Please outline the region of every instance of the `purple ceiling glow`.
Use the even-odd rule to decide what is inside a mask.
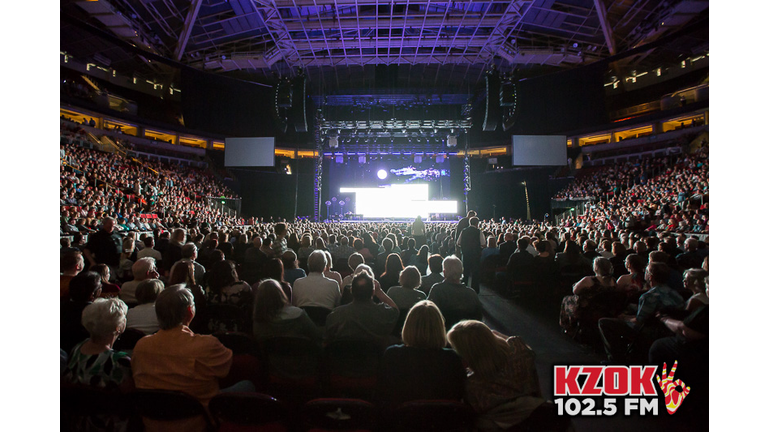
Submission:
[[[708,13],[708,1],[684,0],[677,2],[654,0],[639,2],[620,0],[527,0],[449,1],[413,0],[398,2],[381,0],[169,0],[150,2],[142,0],[103,0],[98,2],[62,1],[61,13],[94,23],[102,29],[145,50],[199,69],[257,80],[269,80],[275,75],[292,77],[300,67],[306,71],[311,81],[327,89],[365,87],[380,78],[391,87],[412,88],[471,86],[480,81],[484,71],[493,66],[505,71],[521,68],[546,72],[580,66],[655,40],[677,30]],[[97,52],[117,67],[133,68],[140,72],[163,74],[157,66],[117,51],[106,49],[79,32],[62,26],[61,48],[75,57],[92,58]],[[656,61],[665,53],[655,53],[647,58],[629,58],[623,66],[634,70],[644,61]],[[399,66],[399,72],[380,77],[367,68],[377,66]],[[690,52],[695,46],[679,47]],[[702,41],[687,41],[692,46]]]

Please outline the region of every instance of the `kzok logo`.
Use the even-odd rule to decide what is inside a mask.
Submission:
[[[674,380],[675,373],[678,363],[676,360],[668,376],[667,377],[666,364],[664,362],[661,379],[657,374],[656,379],[661,389],[665,396],[665,403],[669,414],[674,414],[690,391],[690,387],[685,385],[680,379]],[[680,387],[680,392],[676,389]]]
[[[615,415],[618,410],[615,396],[620,396],[624,404],[624,414],[629,415],[636,410],[641,415],[649,414],[658,415],[658,393],[653,382],[656,366],[618,366],[555,366],[555,403],[558,409],[558,414],[579,415]],[[673,380],[677,365],[676,361],[668,377],[665,364],[660,378],[657,374],[656,379],[665,397],[665,403],[669,413],[674,414],[690,391],[680,379]],[[590,396],[599,396],[598,402],[602,401],[602,408]],[[557,396],[571,396],[568,398],[557,398]]]
[[[635,396],[656,396],[657,392],[652,380],[656,367],[651,366],[555,366],[555,396],[596,396],[601,395],[624,396],[628,395]],[[583,385],[579,386],[577,379],[579,375],[586,375],[586,379]],[[598,384],[602,377],[602,386]]]

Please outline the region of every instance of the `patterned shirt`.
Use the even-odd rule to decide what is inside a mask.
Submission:
[[[272,253],[274,257],[282,257],[282,256],[288,249],[287,245],[287,241],[284,237],[279,240],[276,240],[272,245]]]
[[[644,323],[647,319],[653,316],[658,312],[664,309],[682,309],[685,304],[681,295],[666,285],[659,285],[652,288],[640,297],[638,305],[638,309],[636,317],[637,325]]]
[[[482,378],[471,372],[466,381],[466,387],[465,400],[479,413],[484,413],[504,403],[512,401],[523,396],[541,397],[540,385],[535,365],[535,354],[525,343],[521,337],[513,336],[508,338],[506,342],[510,349],[510,353],[506,367],[491,377]]]
[[[125,379],[131,377],[131,360],[127,353],[110,350],[105,351],[96,355],[85,355],[80,352],[81,347],[88,340],[85,340],[73,348],[70,359],[64,374],[65,380],[72,383],[88,385],[102,388],[119,386]]]

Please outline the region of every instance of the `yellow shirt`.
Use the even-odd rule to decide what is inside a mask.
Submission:
[[[228,375],[232,362],[232,351],[222,345],[216,337],[208,335],[196,335],[186,326],[181,325],[169,330],[160,330],[156,333],[140,339],[133,352],[132,361],[133,378],[137,389],[153,389],[182,391],[198,399],[206,408],[211,398],[219,392],[218,380]]]

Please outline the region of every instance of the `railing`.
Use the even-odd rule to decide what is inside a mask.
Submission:
[[[576,217],[585,213],[587,205],[592,203],[596,198],[590,197],[588,198],[564,199],[552,199],[550,204],[552,211],[554,213],[554,220],[557,225],[561,224],[565,218],[573,216]],[[564,211],[558,211],[562,209]]]
[[[242,204],[242,198],[235,198],[215,197],[207,196],[205,198],[209,206],[213,208],[221,211],[221,213],[231,217],[240,217]]]

